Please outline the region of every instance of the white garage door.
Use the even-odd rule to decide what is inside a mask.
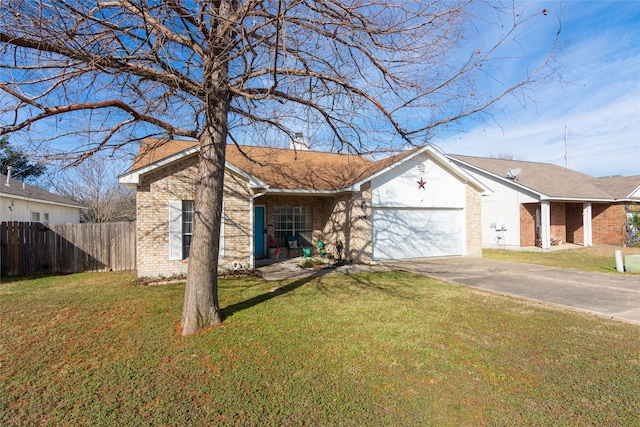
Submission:
[[[464,211],[460,209],[412,209],[378,208],[373,210],[373,258],[377,260],[404,259],[441,256],[464,255],[465,239]]]

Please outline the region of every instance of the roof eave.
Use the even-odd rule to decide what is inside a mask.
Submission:
[[[199,152],[199,147],[195,146],[186,149],[180,152],[119,176],[118,178],[119,182],[128,188],[135,189],[140,185],[142,176],[155,170],[169,165]],[[261,180],[225,160],[225,168],[247,179],[249,188],[259,188],[257,189],[269,188],[269,186]]]
[[[300,189],[273,188],[268,188],[265,192],[265,194],[289,195],[310,196],[334,196],[345,193],[355,192],[358,190],[354,190],[350,187],[346,188],[331,190]]]
[[[27,201],[31,201],[53,205],[73,208],[82,209],[87,209],[87,207],[85,206],[67,203],[52,201],[35,197],[31,197],[23,196],[7,193],[0,193],[0,196],[11,199],[22,200]]]
[[[640,198],[640,186],[638,186],[625,197],[628,199],[636,199]]]
[[[550,196],[544,195],[540,197],[540,201],[561,202],[572,202],[595,203],[607,203],[624,202],[630,200],[624,199],[600,198],[576,197]]]
[[[435,160],[459,178],[475,187],[479,192],[491,192],[491,190],[481,182],[456,165],[446,156],[437,151],[429,143],[423,147],[380,170],[356,182],[347,188],[348,191],[358,191],[361,185],[374,179],[384,174],[402,164],[415,158],[426,152],[429,152]]]
[[[509,183],[524,190],[528,191],[538,196],[541,200],[549,196],[534,189],[521,184],[517,179],[512,179],[501,176],[485,169],[474,165],[454,157],[448,157],[455,163],[462,164],[470,168],[475,170],[486,174],[500,181],[500,182]]]
[[[200,147],[194,146],[167,157],[151,163],[121,175],[118,178],[119,182],[129,188],[135,189],[141,182],[141,177],[149,172],[168,165],[185,158],[198,152]]]

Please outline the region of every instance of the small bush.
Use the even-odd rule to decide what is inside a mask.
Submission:
[[[317,269],[322,268],[326,265],[323,262],[316,260],[312,258],[307,258],[300,264],[301,268],[306,269],[310,268]]]

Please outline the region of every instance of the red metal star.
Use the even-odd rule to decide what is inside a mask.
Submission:
[[[427,182],[423,180],[422,176],[420,180],[420,181],[417,182],[419,186],[419,189],[425,189],[425,185]]]

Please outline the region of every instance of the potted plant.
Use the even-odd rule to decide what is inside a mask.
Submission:
[[[277,258],[279,254],[279,248],[276,240],[270,236],[267,242],[268,252],[268,257],[271,259],[277,259]]]

